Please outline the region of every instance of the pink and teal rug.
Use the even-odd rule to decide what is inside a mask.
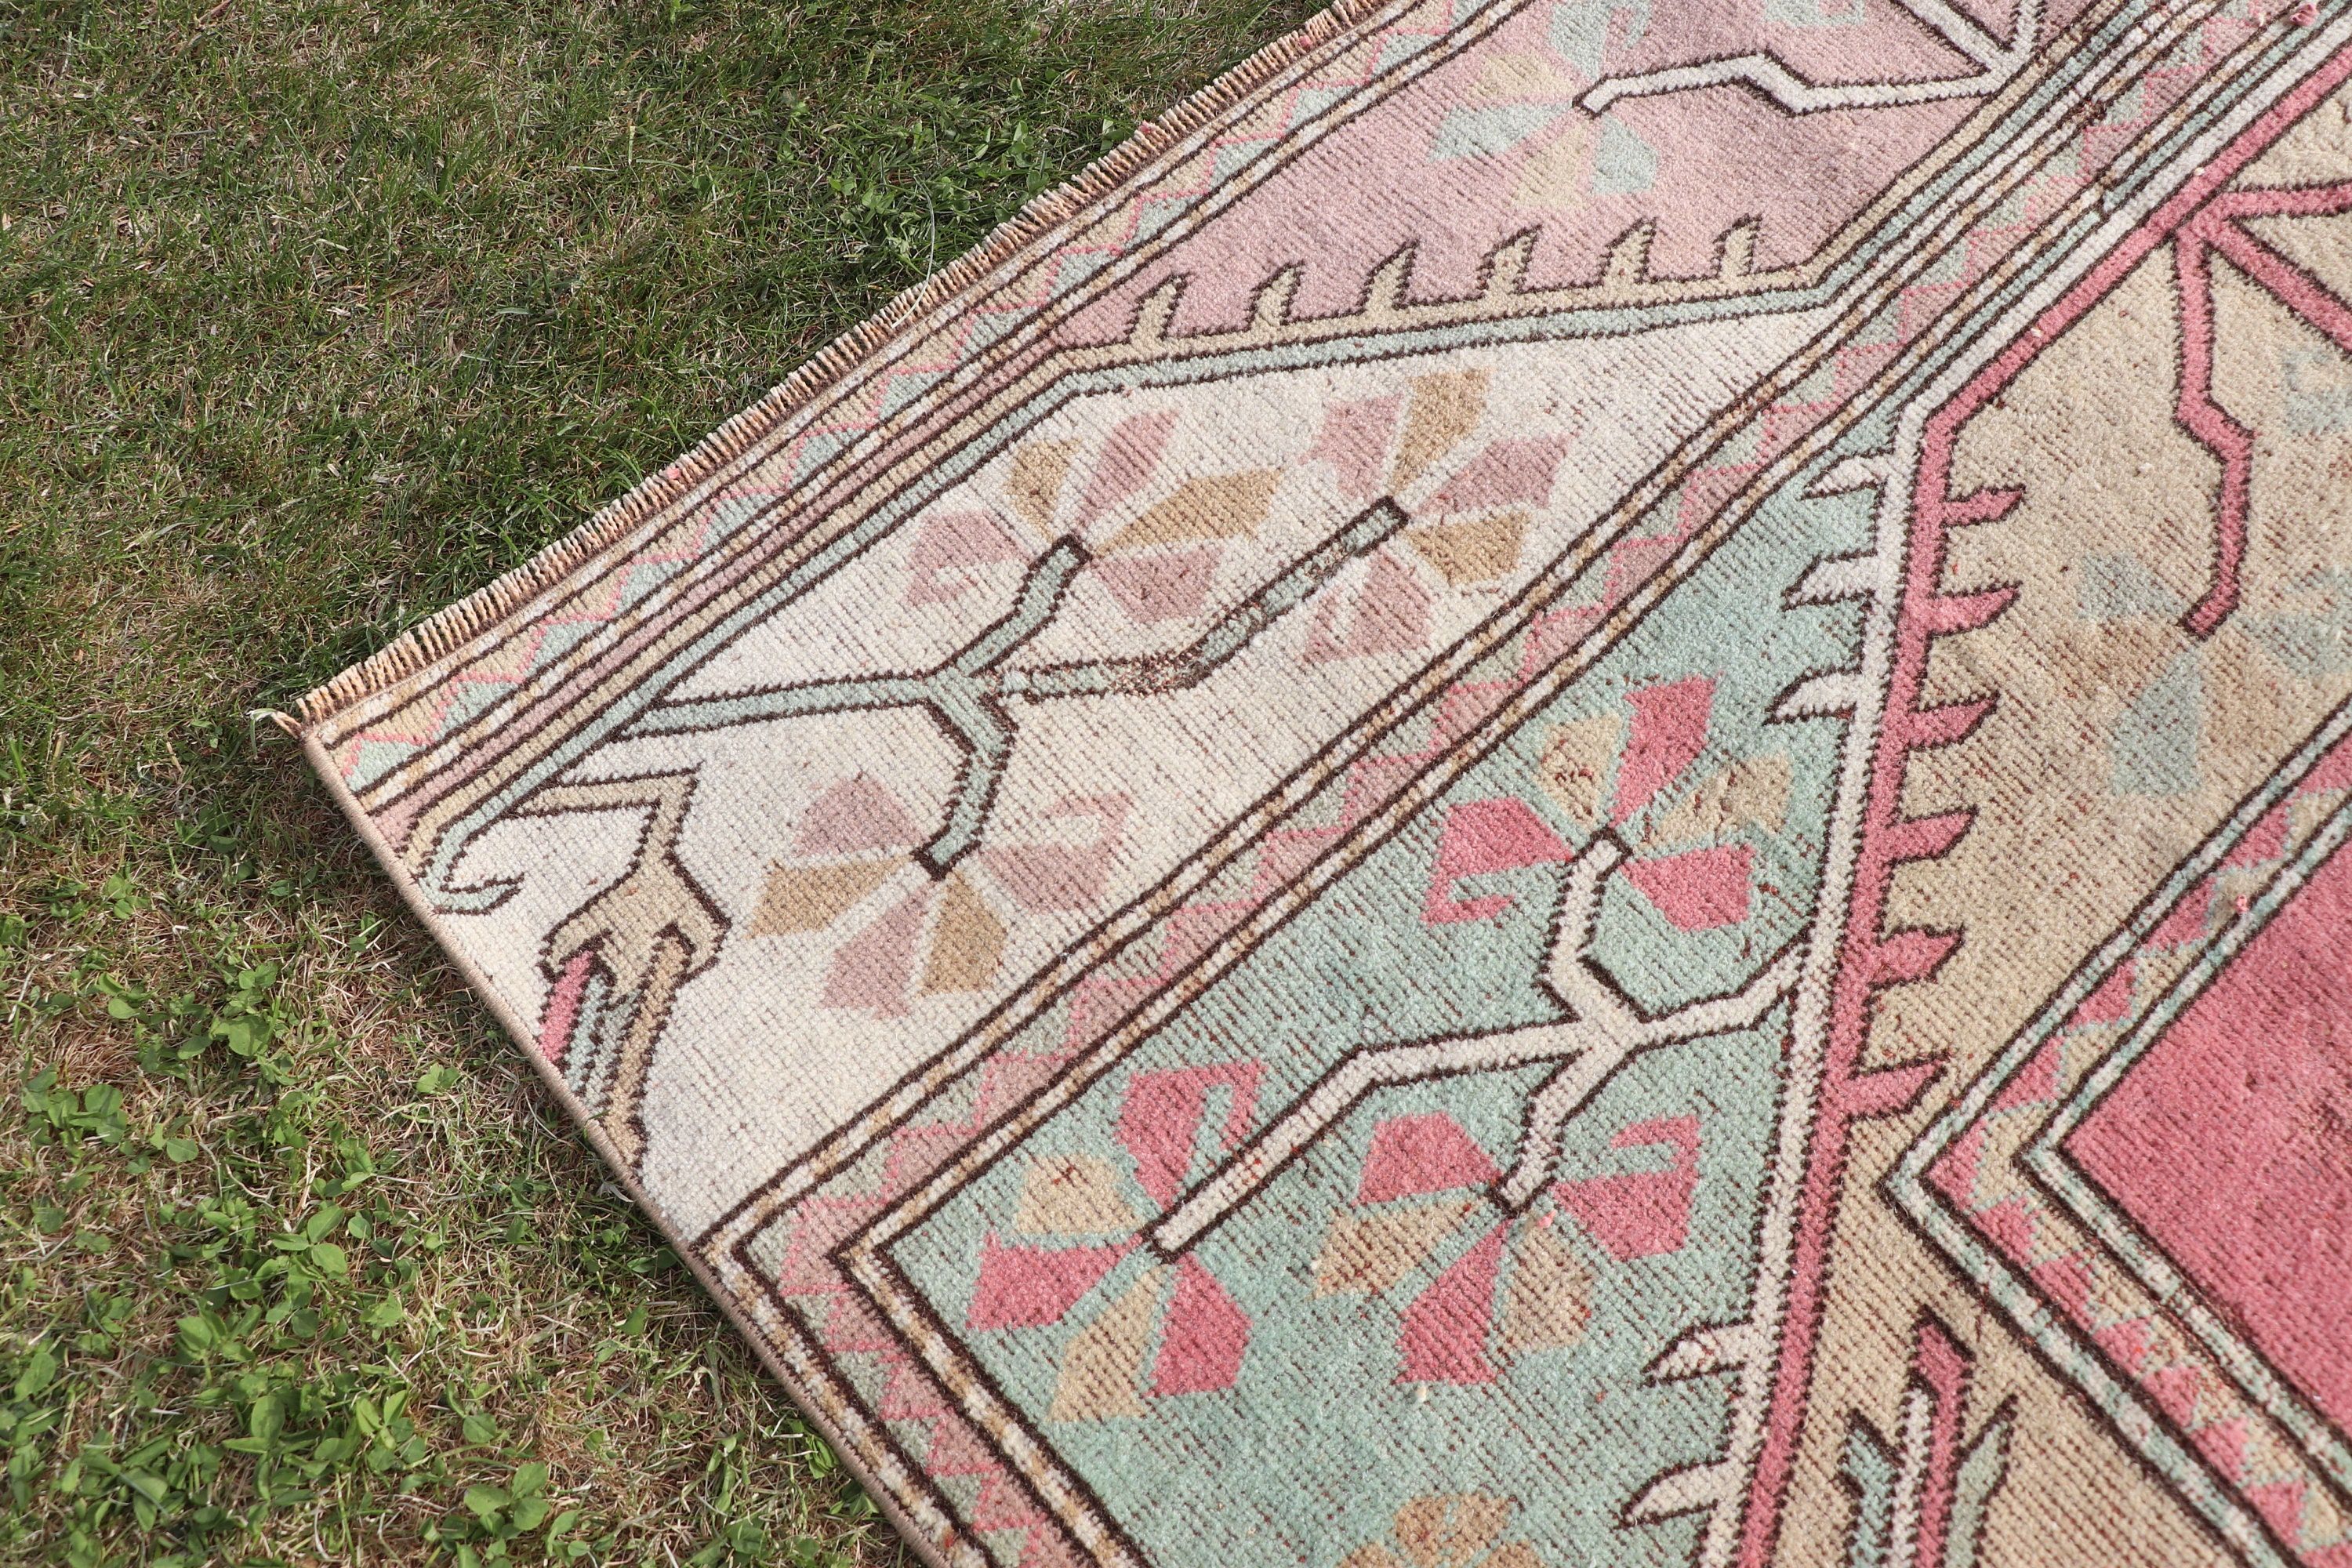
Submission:
[[[1570,1568],[1573,1565],[2352,1564],[2352,0],[1414,0],[1342,5],[1199,96],[882,314],[565,542],[307,698],[308,752],[384,866],[614,1167],[927,1560],[961,1568]]]

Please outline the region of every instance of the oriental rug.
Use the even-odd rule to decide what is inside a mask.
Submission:
[[[2352,0],[1404,0],[1341,5],[1150,127],[552,549],[304,700],[307,752],[388,870],[646,1208],[928,1561],[965,1568],[1567,1568],[1573,1564],[2352,1564]]]

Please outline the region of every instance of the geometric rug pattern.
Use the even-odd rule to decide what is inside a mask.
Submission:
[[[304,746],[354,826],[618,1176],[927,1561],[962,1568],[2117,1563],[2352,1568],[2352,0],[1349,0],[1147,128],[551,549],[304,699]]]

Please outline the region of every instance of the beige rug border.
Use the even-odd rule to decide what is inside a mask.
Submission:
[[[857,1481],[906,1545],[931,1568],[954,1568],[924,1531],[902,1512],[887,1487],[859,1459],[855,1447],[805,1394],[690,1244],[627,1170],[615,1147],[555,1068],[533,1045],[534,1032],[499,993],[490,979],[453,941],[416,882],[341,780],[328,753],[313,735],[298,736],[311,766],[409,908],[476,994],[516,1042],[547,1091],[568,1114],[605,1167],[610,1178],[655,1226],[666,1244],[790,1398],[799,1414],[829,1445],[843,1468]]]
[[[910,1550],[929,1568],[953,1568],[937,1542],[908,1515],[835,1423],[824,1415],[682,1234],[633,1175],[593,1115],[534,1044],[535,1032],[453,938],[409,869],[369,817],[313,730],[331,714],[418,673],[563,579],[643,521],[675,503],[763,434],[799,411],[954,296],[1145,172],[1161,153],[1259,89],[1266,79],[1391,5],[1393,0],[1338,0],[1153,119],[1073,179],[1034,198],[968,253],[902,291],[670,465],[635,486],[528,561],[419,622],[387,645],[299,698],[292,714],[267,714],[299,742],[312,770],[416,920],[528,1060],[546,1091],[567,1114],[620,1189],[647,1219],[731,1327]]]

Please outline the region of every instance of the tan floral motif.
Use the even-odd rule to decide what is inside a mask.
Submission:
[[[1544,1560],[1526,1540],[1503,1540],[1518,1505],[1515,1500],[1473,1492],[1426,1495],[1409,1501],[1399,1510],[1387,1540],[1367,1543],[1343,1559],[1339,1568],[1545,1568]]]

